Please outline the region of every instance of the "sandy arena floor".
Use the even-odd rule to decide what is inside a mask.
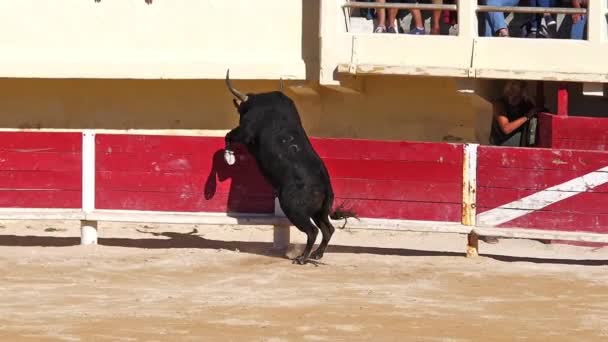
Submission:
[[[338,231],[320,266],[294,264],[271,251],[272,231],[265,228],[106,224],[100,226],[100,246],[78,246],[79,229],[75,222],[0,222],[0,294],[0,341],[300,341],[343,341],[358,340],[381,341],[504,341],[523,340],[546,341],[608,341],[608,248],[597,249],[564,245],[547,245],[527,240],[503,240],[497,245],[479,244],[483,258],[464,259],[465,235],[356,231]],[[302,249],[303,235],[293,229],[294,249]]]

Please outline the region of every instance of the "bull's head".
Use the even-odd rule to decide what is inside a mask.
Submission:
[[[238,110],[242,103],[245,103],[249,99],[251,94],[244,94],[239,91],[235,88],[233,86],[230,80],[229,75],[229,70],[228,68],[226,75],[226,84],[228,88],[229,91],[234,95],[235,99],[233,99],[233,103]],[[282,78],[280,80],[280,90],[278,90],[282,93],[284,89],[284,86]]]

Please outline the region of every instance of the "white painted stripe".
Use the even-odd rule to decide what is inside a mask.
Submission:
[[[95,208],[95,134],[93,131],[85,130],[82,134],[82,208],[85,213],[92,212]]]
[[[482,213],[477,216],[477,225],[484,226],[496,226],[508,222],[555,203],[587,191],[608,182],[608,166],[573,179],[564,183],[551,187],[523,198]]]

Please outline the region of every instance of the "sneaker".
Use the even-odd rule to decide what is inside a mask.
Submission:
[[[557,24],[555,20],[549,19],[551,20],[547,22],[547,38],[555,38],[557,35]]]
[[[386,28],[382,26],[378,26],[374,31],[374,33],[386,33]]]
[[[416,28],[412,30],[408,33],[410,34],[415,35],[424,35],[425,33],[425,29],[423,28]]]
[[[395,27],[391,26],[389,26],[386,32],[389,33],[397,34],[395,33],[397,33]]]

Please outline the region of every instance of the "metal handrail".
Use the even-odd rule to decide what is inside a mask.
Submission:
[[[341,6],[344,8],[366,8],[383,9],[381,8],[390,9],[408,9],[431,10],[443,10],[456,11],[458,7],[455,5],[449,4],[445,5],[443,4],[439,5],[435,4],[403,3],[380,3],[370,2],[350,1]]]
[[[511,6],[495,6],[479,5],[477,9],[478,12],[510,12],[515,13],[538,14],[550,13],[555,14],[587,14],[587,8],[574,8],[552,7],[537,7],[519,6],[515,7]]]
[[[509,12],[516,13],[539,14],[549,13],[560,14],[587,14],[587,9],[585,8],[542,7],[516,6],[498,6],[478,5],[476,11],[479,12]],[[350,1],[341,6],[344,8],[395,9],[401,9],[436,10],[458,11],[458,6],[453,4],[424,4],[414,3],[410,4],[402,3],[380,3],[370,2]]]

